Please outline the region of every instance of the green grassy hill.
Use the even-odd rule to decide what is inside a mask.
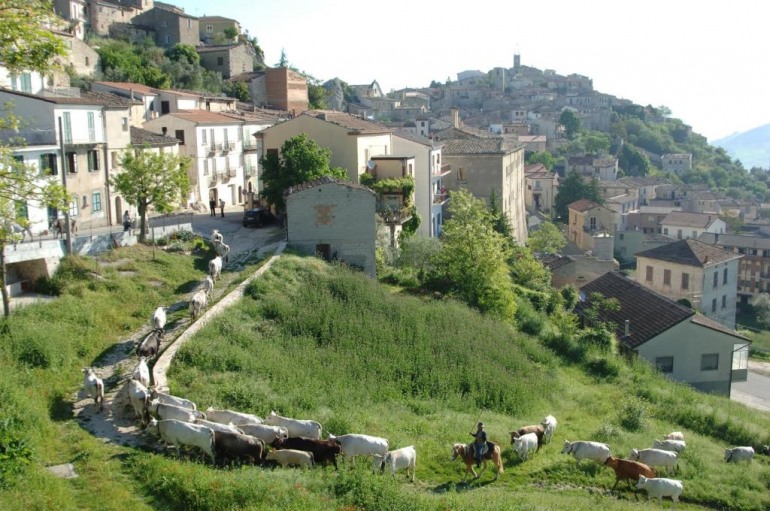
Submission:
[[[262,415],[274,409],[285,415],[319,420],[328,434],[355,432],[388,437],[392,448],[414,444],[418,454],[416,483],[374,474],[363,460],[355,468],[270,471],[252,467],[222,469],[193,460],[107,444],[95,439],[67,416],[68,401],[80,384],[80,365],[88,365],[120,337],[147,320],[155,304],[185,299],[190,285],[202,275],[198,258],[165,254],[155,263],[139,250],[131,279],[106,271],[103,280],[64,286],[64,298],[57,303],[28,309],[4,322],[3,334],[13,341],[0,345],[0,414],[13,420],[0,431],[0,444],[31,448],[30,457],[16,449],[12,464],[17,473],[2,477],[1,509],[225,509],[325,510],[330,509],[406,510],[527,509],[638,509],[644,497],[622,488],[612,496],[607,493],[614,481],[612,470],[559,454],[564,439],[609,442],[615,455],[626,457],[631,448],[645,448],[670,430],[683,430],[689,443],[676,478],[684,480],[684,509],[767,509],[770,505],[770,460],[759,455],[751,465],[733,466],[722,462],[724,446],[769,443],[770,417],[720,397],[704,395],[659,377],[645,364],[607,358],[600,378],[546,348],[540,339],[523,334],[452,301],[402,295],[345,268],[287,255],[248,288],[243,300],[205,328],[180,351],[170,373],[171,392],[195,400],[200,407],[227,407]],[[471,485],[461,485],[462,464],[449,461],[452,442],[468,442],[471,429],[480,418],[503,448],[505,474],[495,483],[489,470]],[[520,462],[510,449],[508,431],[540,420],[549,413],[560,421],[554,440],[528,461]],[[50,477],[41,467],[72,460],[81,478],[67,482]],[[27,344],[52,351],[49,364],[35,364]],[[115,292],[128,293],[130,300],[110,298]],[[82,308],[83,296],[100,307]],[[112,308],[117,310],[105,324],[102,317]],[[164,283],[160,287],[144,284],[153,278]],[[542,317],[544,337],[548,335],[547,318]]]

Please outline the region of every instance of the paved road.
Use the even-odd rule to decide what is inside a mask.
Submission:
[[[770,363],[765,362],[749,361],[749,373],[747,382],[732,383],[731,399],[741,402],[750,407],[760,410],[770,412]]]

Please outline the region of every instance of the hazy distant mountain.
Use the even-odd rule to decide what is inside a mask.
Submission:
[[[745,132],[733,134],[718,140],[711,142],[711,144],[725,149],[732,158],[739,159],[747,170],[753,167],[758,167],[766,169],[770,169],[770,124],[768,124]]]

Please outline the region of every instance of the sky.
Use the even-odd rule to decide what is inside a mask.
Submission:
[[[762,0],[733,0],[729,2],[706,2],[702,0],[600,0],[500,1],[482,0],[443,2],[416,0],[393,0],[376,4],[350,0],[167,0],[194,16],[223,16],[238,20],[243,30],[257,38],[269,67],[278,63],[283,50],[290,65],[324,82],[336,77],[350,84],[367,84],[376,80],[385,92],[410,87],[426,87],[433,81],[457,80],[457,73],[466,70],[488,71],[495,67],[512,68],[514,53],[520,53],[522,65],[554,70],[561,75],[576,73],[592,78],[594,89],[644,105],[667,106],[672,114],[712,141],[770,123],[770,39],[766,25],[770,17],[770,4]]]

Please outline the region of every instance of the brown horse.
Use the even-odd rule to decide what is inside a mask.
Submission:
[[[483,456],[481,471],[477,474],[473,468],[475,462],[473,446],[470,444],[455,443],[453,446],[451,460],[454,461],[457,457],[461,457],[466,466],[463,482],[465,481],[469,473],[474,475],[474,479],[478,479],[487,467],[487,461],[491,459],[494,463],[497,469],[495,476],[495,481],[504,471],[503,464],[499,445],[488,442],[489,445],[494,447],[486,452]]]

